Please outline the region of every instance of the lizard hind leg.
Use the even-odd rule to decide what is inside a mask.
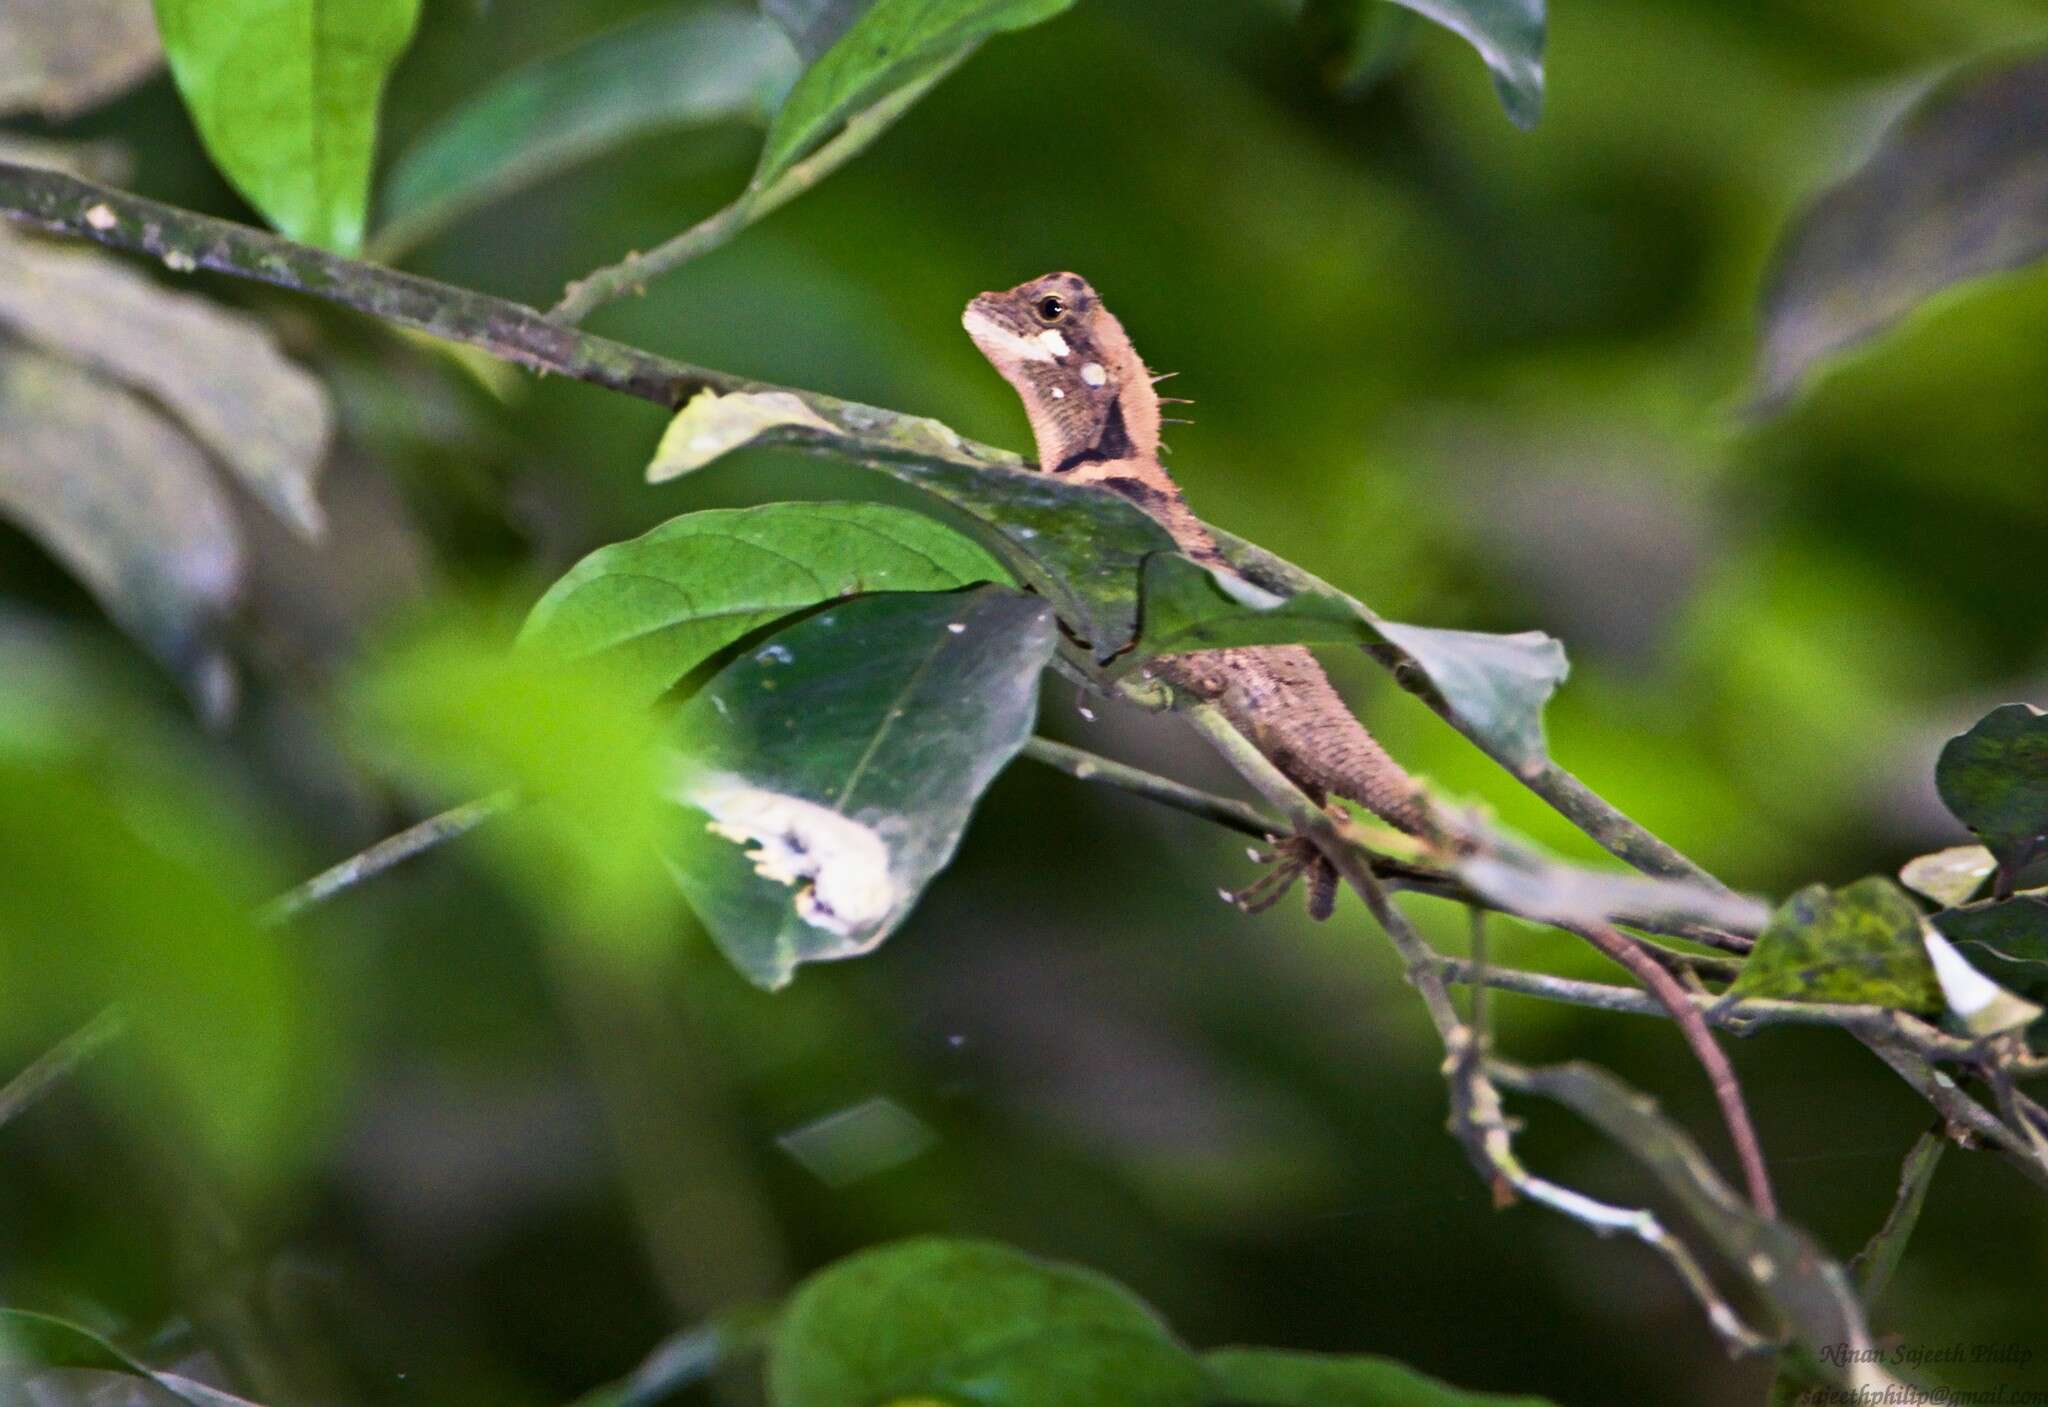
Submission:
[[[1269,851],[1252,851],[1253,859],[1269,866],[1265,873],[1244,889],[1223,892],[1224,899],[1247,914],[1259,914],[1275,906],[1299,880],[1305,881],[1309,916],[1320,922],[1332,915],[1338,886],[1337,872],[1311,838],[1297,833],[1276,840]]]

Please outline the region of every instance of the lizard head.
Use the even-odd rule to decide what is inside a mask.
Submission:
[[[970,301],[962,321],[973,342],[1021,396],[1034,433],[1041,468],[1059,474],[1090,465],[1157,457],[1160,405],[1149,374],[1119,323],[1084,279],[1065,272],[1045,275],[1003,292],[983,293]]]

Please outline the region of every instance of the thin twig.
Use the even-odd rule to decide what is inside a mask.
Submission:
[[[109,1007],[44,1053],[0,1088],[0,1126],[4,1126],[32,1106],[121,1033],[126,1023],[118,1008]]]
[[[1761,1148],[1732,1066],[1712,1035],[1690,995],[1667,970],[1611,926],[1589,925],[1574,930],[1633,973],[1667,1010],[1707,1075],[1741,1164],[1751,1203],[1762,1216],[1776,1218],[1776,1206]]]
[[[1217,795],[1047,738],[1033,737],[1025,744],[1021,755],[1079,780],[1111,786],[1156,803],[1176,809],[1256,839],[1271,839],[1277,829],[1274,822],[1254,807],[1240,801]]]
[[[510,809],[517,800],[511,791],[501,791],[443,811],[380,841],[316,875],[266,903],[257,913],[258,922],[267,926],[287,922],[302,911],[422,853],[470,832],[483,822]]]
[[[630,254],[626,259],[599,269],[570,284],[563,297],[548,314],[549,320],[573,326],[602,305],[630,292],[644,290],[645,284],[716,248],[813,187],[865,149],[915,103],[963,61],[969,51],[964,51],[919,79],[896,90],[849,121],[842,130],[811,155],[794,164],[766,186],[753,182],[733,202],[648,252]]]

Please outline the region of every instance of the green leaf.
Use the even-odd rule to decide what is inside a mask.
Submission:
[[[1002,558],[1025,583],[1051,601],[1060,618],[1105,661],[1128,647],[1136,633],[1140,566],[1147,555],[1175,551],[1172,539],[1155,521],[1113,493],[1026,470],[1013,457],[994,462],[971,457],[959,435],[939,422],[911,417],[877,421],[861,406],[834,410],[847,424],[836,423],[788,393],[718,395],[708,390],[693,398],[671,424],[646,472],[651,483],[691,472],[741,445],[787,443],[824,450],[917,487],[970,516],[990,533]]]
[[[394,163],[381,188],[379,249],[408,248],[470,211],[646,133],[734,119],[766,124],[797,77],[798,59],[779,28],[758,14],[721,8],[654,12],[508,74],[432,126]]]
[[[1979,966],[2005,986],[2033,997],[2048,996],[2048,890],[2031,890],[2002,901],[1991,901],[1948,909],[1933,916],[1932,922]]]
[[[208,152],[227,179],[284,235],[349,254],[358,250],[363,234],[381,95],[387,75],[412,36],[421,0],[155,0],[159,26],[174,78]]]
[[[1916,857],[1905,864],[1899,872],[1900,881],[1908,888],[1945,908],[1965,903],[1995,870],[1997,861],[1986,847],[1979,845],[1954,846]]]
[[[1541,114],[1544,86],[1545,0],[1390,0],[1421,15],[1466,40],[1486,63],[1507,116],[1520,128],[1533,128]]]
[[[191,1407],[256,1407],[246,1399],[207,1386],[181,1375],[152,1369],[88,1329],[57,1317],[21,1310],[0,1308],[0,1370],[11,1362],[32,1369],[79,1369],[114,1373],[145,1381]]]
[[[797,81],[770,129],[754,180],[755,187],[765,187],[822,143],[851,117],[896,91],[919,82],[992,35],[1034,25],[1066,11],[1074,0],[877,0]]]
[[[268,328],[255,319],[195,295],[167,288],[123,263],[91,251],[17,238],[0,229],[0,326],[50,352],[91,368],[154,399],[279,517],[306,537],[317,538],[324,524],[316,487],[332,436],[334,417],[322,383],[283,355]]]
[[[783,630],[718,673],[677,715],[677,735],[690,770],[672,791],[690,818],[671,852],[676,880],[729,959],[758,986],[781,987],[800,963],[854,956],[874,949],[907,916],[924,888],[950,859],[977,798],[1029,737],[1035,716],[1038,676],[1052,653],[1056,630],[1045,604],[1007,588],[988,586],[953,594],[885,593],[830,606]]]
[[[573,567],[536,603],[520,639],[523,646],[567,660],[604,652],[618,666],[628,686],[652,700],[722,648],[761,626],[836,597],[881,591],[939,591],[980,582],[1009,583],[1009,572],[979,545],[924,515],[883,504],[798,502],[692,513],[671,520],[638,538],[599,549]]]
[[[133,720],[106,736],[90,713],[65,730],[9,739],[21,751],[0,757],[0,853],[34,860],[0,868],[0,1039],[41,1046],[111,1006],[121,1010],[121,1038],[82,1072],[87,1084],[151,1139],[190,1139],[231,1183],[253,1192],[288,1170],[316,1143],[322,1042],[293,953],[255,925],[249,910],[274,879],[252,863],[252,825],[221,791],[177,756],[138,738]],[[39,682],[11,678],[12,650],[0,657],[0,717],[14,712],[13,692]],[[123,701],[89,693],[101,714],[119,714]]]
[[[177,675],[203,716],[224,720],[235,706],[235,675],[219,638],[243,577],[242,546],[231,508],[198,449],[147,402],[70,364],[6,340],[0,343],[0,512],[36,538],[88,588],[111,615]]]
[[[2048,839],[2048,715],[2026,703],[2001,705],[1944,746],[1936,766],[1936,788],[1948,809],[1977,835],[2005,867],[2015,871],[2039,853]]]
[[[1871,876],[1834,892],[1819,883],[1801,890],[1783,904],[1766,927],[1729,992],[1731,996],[1784,998],[1818,1002],[1864,1003],[1917,1011],[1937,1011],[1944,1006],[1943,994],[1922,939],[1921,914],[1911,900],[1890,880]]]
[[[349,693],[348,708],[362,750],[389,771],[447,802],[510,789],[526,803],[481,830],[478,843],[516,893],[557,920],[564,934],[605,944],[614,955],[635,961],[667,950],[681,915],[659,857],[674,828],[674,810],[661,797],[674,769],[670,746],[642,691],[628,686],[605,659],[563,662],[505,649],[490,633],[469,622],[450,619],[398,644],[373,661]]]
[[[162,56],[149,0],[7,0],[0,8],[0,117],[31,110],[50,122],[62,122],[119,94],[155,70]]]
[[[1541,716],[1549,698],[1569,673],[1562,644],[1539,631],[1505,635],[1406,625],[1385,620],[1345,593],[1238,538],[1211,528],[1219,547],[1256,589],[1220,578],[1178,554],[1154,556],[1145,563],[1143,654],[1261,643],[1353,643],[1363,646],[1407,688],[1430,701],[1460,731],[1502,764],[1524,775],[1541,768],[1548,759]]]
[[[1221,1400],[1235,1407],[1548,1407],[1544,1398],[1463,1391],[1390,1359],[1363,1356],[1345,1357],[1248,1348],[1228,1348],[1209,1352],[1202,1357]]]
[[[977,1407],[1201,1407],[1208,1399],[1205,1373],[1146,1305],[1106,1278],[1084,1269],[1040,1261],[999,1245],[932,1238],[903,1242],[854,1255],[811,1277],[793,1294],[771,1345],[767,1376],[772,1407],[850,1407],[973,1404]]]
[[[871,5],[875,0],[759,0],[762,12],[783,28],[805,62],[813,62],[832,46]]]
[[[1237,644],[1315,642],[1361,644],[1490,755],[1524,773],[1545,765],[1542,708],[1567,671],[1559,643],[1534,632],[1506,636],[1409,626],[1383,620],[1355,600],[1300,569],[1212,527],[1211,533],[1246,581],[1223,580],[1182,555],[1163,527],[1116,493],[970,455],[958,435],[939,422],[909,418],[878,421],[863,407],[827,404],[835,420],[788,393],[718,395],[707,391],[692,399],[667,430],[646,475],[654,483],[692,472],[742,444],[790,443],[828,452],[918,487],[968,515],[989,532],[999,554],[1021,580],[1048,599],[1073,636],[1088,643],[1096,661],[1121,673],[1160,653]],[[1142,591],[1145,631],[1138,632]]]
[[[2048,55],[1970,69],[1927,94],[1888,132],[1864,165],[1796,218],[1780,243],[1763,300],[1757,394],[1766,407],[1786,400],[1818,364],[1878,334],[1938,293],[1964,280],[2030,263],[2048,250],[2048,182],[2041,181],[2038,133],[2048,124]]]

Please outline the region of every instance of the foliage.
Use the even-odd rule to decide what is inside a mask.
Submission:
[[[1694,17],[1686,0],[1562,16],[1544,132],[1509,132],[1456,44],[1415,41],[1421,16],[1478,51],[1515,126],[1543,108],[1548,16],[1540,0],[1346,0],[1149,8],[1052,0],[793,0],[653,7],[156,0],[163,53],[212,167],[291,240],[253,237],[180,208],[218,203],[165,85],[143,86],[82,126],[0,133],[0,212],[227,279],[183,292],[103,254],[0,228],[0,508],[49,558],[0,542],[0,1043],[23,1067],[0,1090],[8,1194],[53,1229],[24,1235],[18,1297],[86,1320],[0,1310],[0,1392],[43,1367],[135,1379],[199,1406],[386,1395],[414,1362],[437,1400],[563,1400],[658,1337],[648,1269],[687,1328],[586,1403],[652,1404],[765,1353],[775,1407],[1537,1403],[1452,1389],[1402,1361],[1591,1401],[1629,1375],[1681,1392],[1693,1337],[1572,1334],[1585,1253],[1477,1222],[1461,1151],[1490,1191],[1654,1250],[1628,1294],[1651,1305],[1673,1274],[1729,1348],[1783,1347],[1781,1383],[1892,1391],[1866,1309],[1904,1261],[1888,1311],[1916,1335],[1992,1334],[2032,1285],[1983,1247],[2028,1244],[2039,1202],[1969,1184],[1970,1236],[1910,1235],[1949,1138],[2048,1186],[2048,1117],[2029,1095],[2048,974],[2043,713],[2009,703],[1939,749],[1932,790],[1978,839],[1830,888],[1956,836],[1915,810],[1940,733],[2034,677],[2039,504],[2008,466],[2038,459],[2039,285],[2038,26],[1988,0],[1908,41],[1857,15]],[[1144,512],[963,436],[1001,403],[950,327],[971,288],[1085,258],[1148,350],[1188,360],[1206,420],[1183,476],[1198,507],[1286,551],[1216,533],[1235,573],[1196,563]],[[1330,813],[1147,667],[1188,650],[1302,643],[1379,665],[1432,711],[1371,710],[1394,753],[1438,777],[1443,833],[1412,838]],[[1018,755],[1330,860],[1392,940],[1390,954],[1237,935],[1185,907],[1235,860],[1008,766]],[[1821,1053],[1743,1062],[1757,1102],[1823,1105],[1784,1184],[1879,1126],[1885,1065],[1935,1112],[1854,1282],[1843,1264],[1891,1193],[1885,1164],[1800,1226],[1773,1208],[1757,1138],[1711,1029],[1835,1026]],[[0,15],[0,110],[59,122],[135,87],[159,56],[136,6],[95,2]],[[1558,1003],[1671,1016],[1705,1066],[1752,1191],[1738,1196],[1673,1114],[1598,1065],[1516,1066],[1499,1051],[1600,1039]],[[1127,703],[1182,709],[1264,808],[1043,738]],[[1398,1355],[1192,1348],[1112,1279],[979,1240],[875,1241],[929,1225],[1087,1249],[1205,1331]],[[624,389],[673,413],[644,476],[693,512],[622,485],[658,428],[616,400],[482,375],[390,332],[425,325],[506,361]],[[201,718],[68,648],[92,629],[67,574],[182,685]],[[1834,149],[1842,93],[1941,69],[1854,168]],[[1120,709],[1090,740],[1206,782],[1167,730]],[[1792,896],[1774,907],[1729,889],[1564,769],[1567,759],[1747,885]],[[292,1303],[293,1259],[380,1241],[326,1305]],[[1685,1224],[1567,1182],[1614,1148]],[[1576,1111],[1599,1139],[1519,1142],[1503,1092]],[[22,178],[16,159],[135,178],[170,204]],[[455,802],[267,905],[307,847],[340,852]],[[541,288],[650,238],[579,281],[549,317],[471,289]],[[859,168],[732,252],[664,281],[867,154]],[[1556,934],[1585,935],[1644,984],[1583,976]],[[387,869],[474,825],[484,881],[453,860]],[[754,379],[759,373],[945,410],[945,422]],[[1671,1030],[1599,1051],[1663,1079]],[[1373,1051],[1337,1048],[1374,962]],[[1747,373],[1762,412],[1731,428],[1712,408]],[[547,1249],[545,1333],[514,1299]],[[450,284],[345,259],[364,239]],[[1319,569],[1430,627],[1393,622],[1288,558]],[[1775,243],[1748,373],[1754,256]],[[63,649],[13,625],[19,609],[62,620]],[[646,351],[577,331],[599,308]],[[1348,110],[1312,87],[1295,22]],[[389,588],[438,578],[407,623]],[[1544,1003],[1452,1001],[1491,982]],[[99,1229],[147,1200],[164,1227]],[[1404,975],[1443,1048],[1419,1044]],[[851,1114],[892,1114],[879,1152]]]

